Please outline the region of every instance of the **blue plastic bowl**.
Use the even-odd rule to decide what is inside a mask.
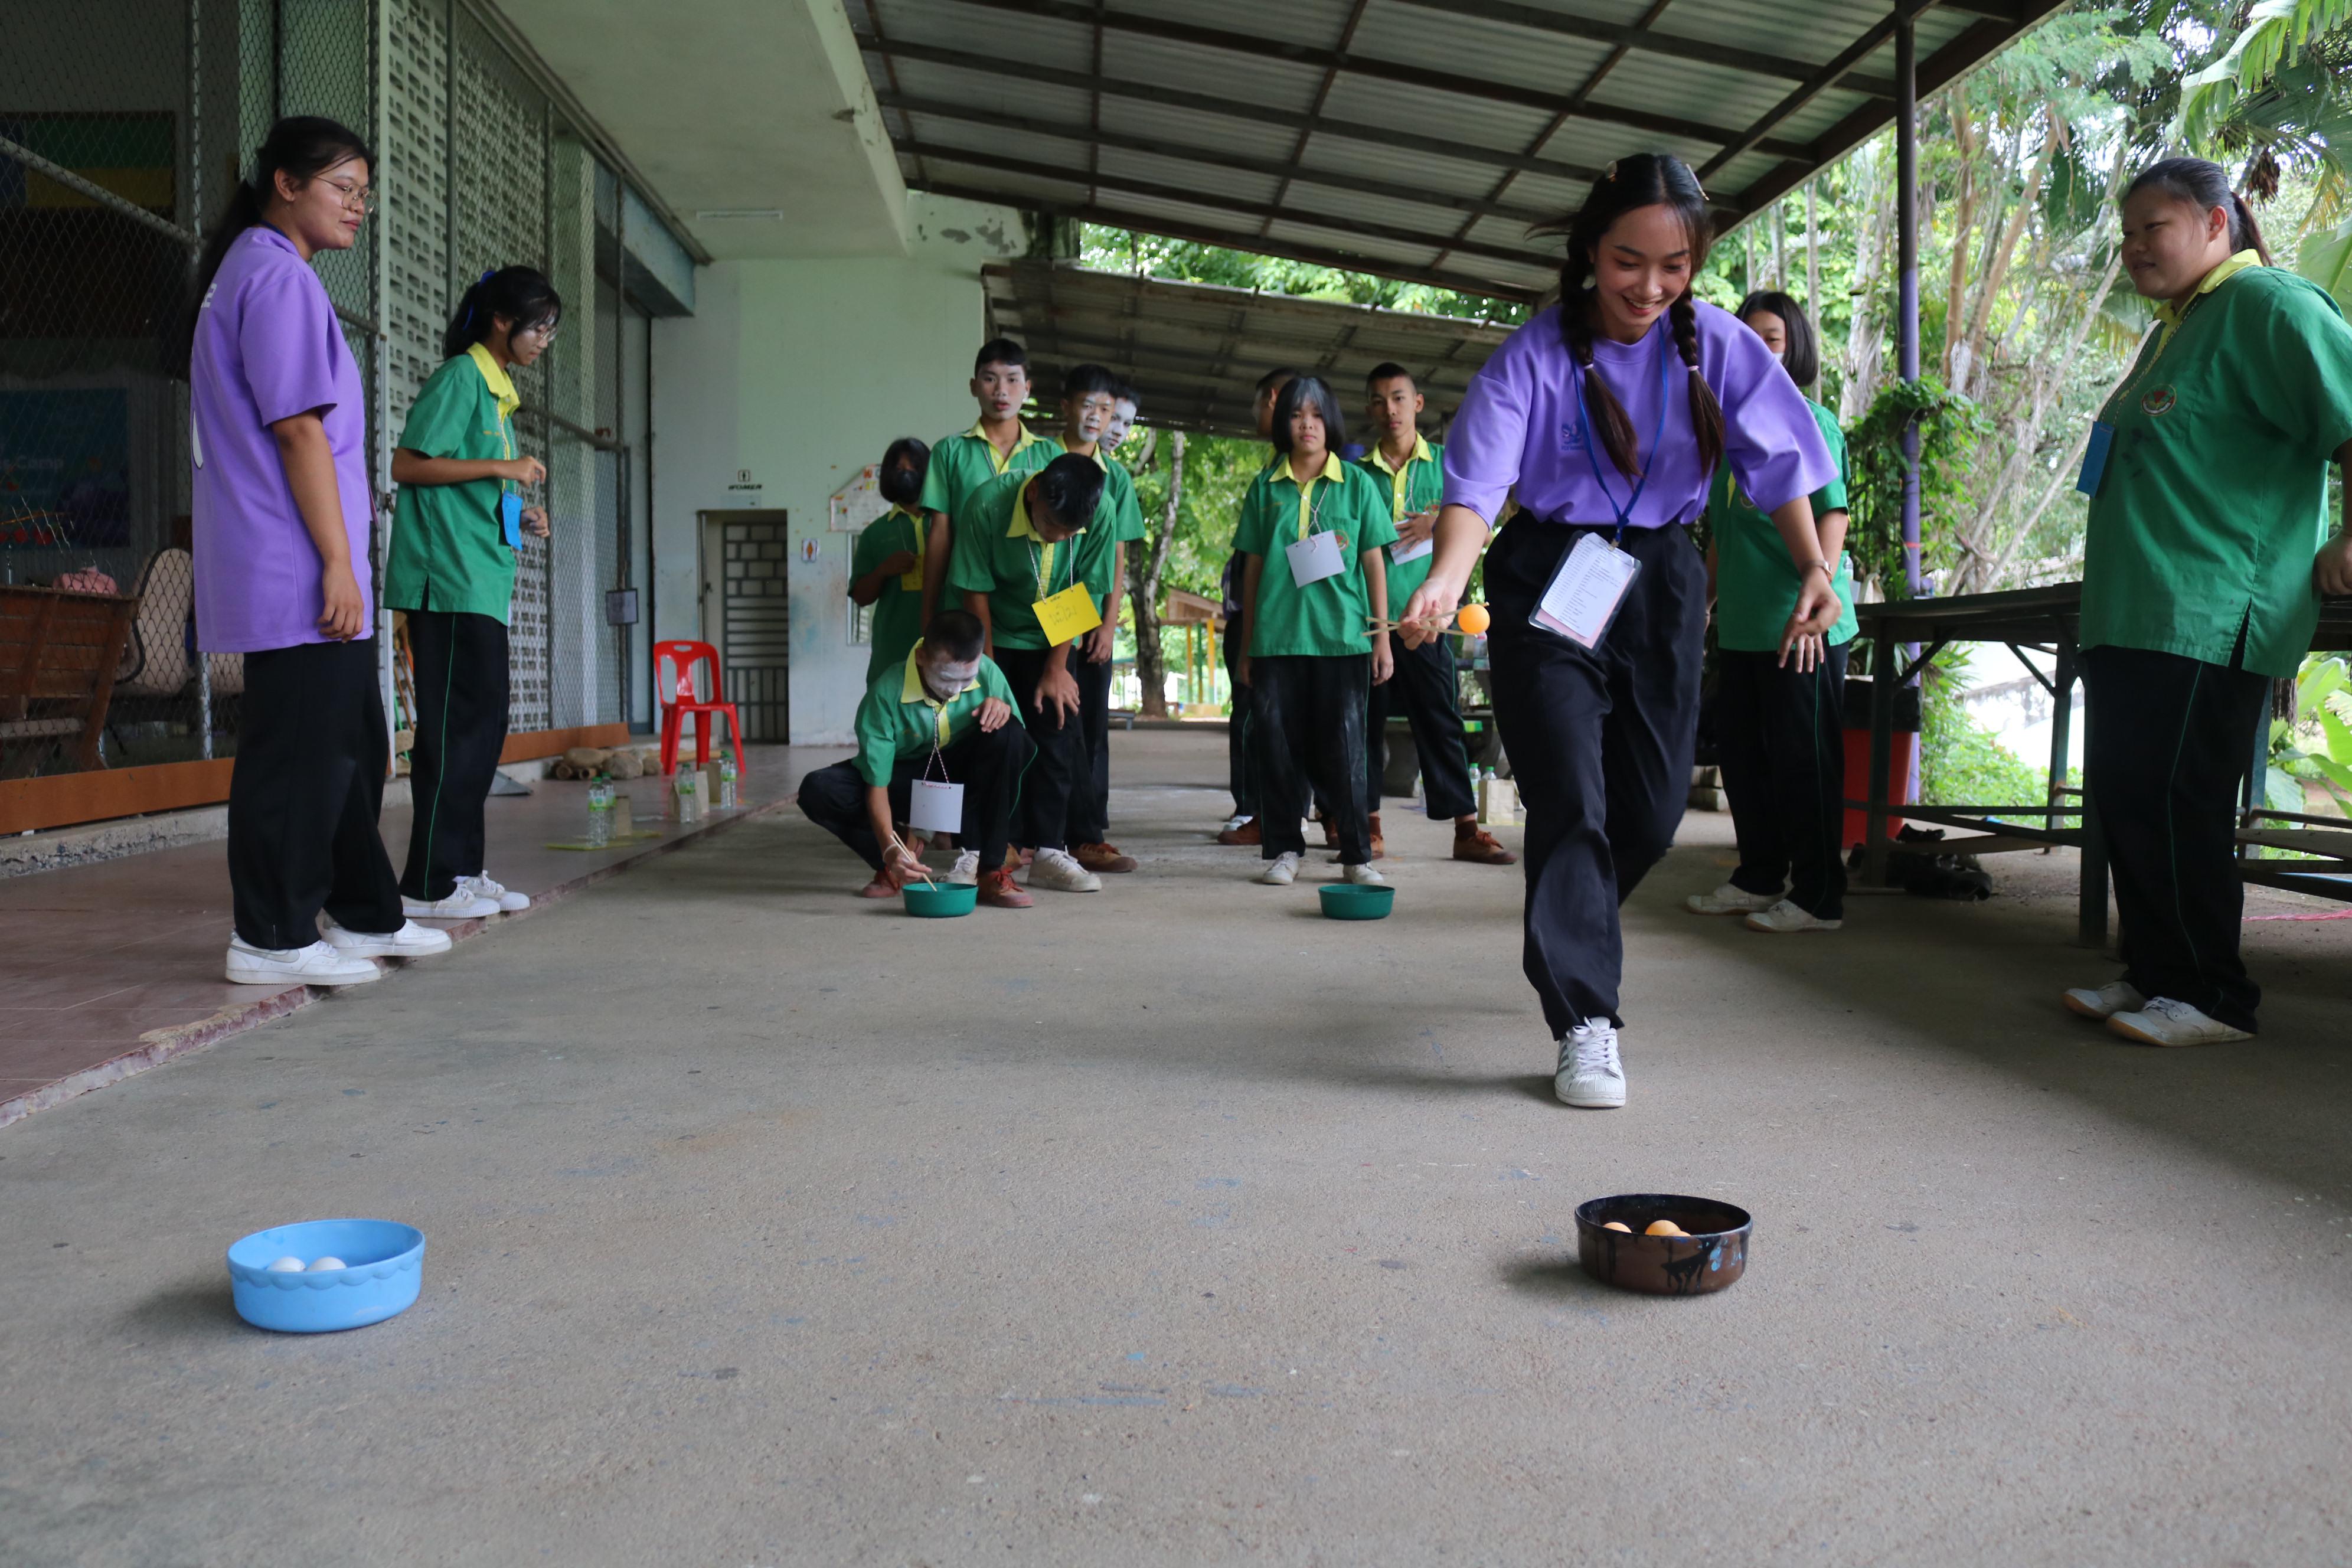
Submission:
[[[416,1227],[384,1220],[348,1218],[303,1222],[253,1233],[234,1243],[226,1255],[237,1314],[257,1327],[288,1332],[324,1332],[367,1326],[398,1314],[418,1300],[425,1237]],[[327,1255],[344,1260],[345,1268],[318,1272],[268,1272],[268,1263],[289,1255],[308,1262]]]
[[[975,884],[911,883],[901,889],[903,904],[907,913],[919,918],[953,918],[970,914],[975,910],[978,889]]]

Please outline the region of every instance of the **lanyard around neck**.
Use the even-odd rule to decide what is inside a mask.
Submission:
[[[1310,536],[1316,521],[1319,518],[1320,503],[1314,500],[1316,490],[1329,482],[1321,468],[1315,475],[1303,480],[1293,479],[1300,489],[1297,511],[1297,538],[1303,542]],[[1328,451],[1324,465],[1327,469],[1330,460]]]
[[[1646,486],[1647,479],[1657,466],[1670,391],[1670,370],[1662,336],[1657,354],[1660,369],[1660,407],[1651,443],[1649,458],[1622,507],[1619,507],[1598,462],[1584,388],[1585,378],[1599,374],[1597,363],[1582,367],[1576,384],[1580,428],[1586,453],[1596,484],[1617,518],[1615,542],[1622,542],[1624,529],[1631,525],[1631,515]]]

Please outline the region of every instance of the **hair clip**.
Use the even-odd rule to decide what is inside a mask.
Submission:
[[[488,269],[482,273],[477,282],[486,283],[491,280],[496,275],[496,269]]]

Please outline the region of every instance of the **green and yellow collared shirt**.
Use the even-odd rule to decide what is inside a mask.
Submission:
[[[917,658],[922,642],[919,639],[898,668],[876,674],[858,707],[854,726],[858,746],[857,763],[860,775],[870,787],[887,788],[899,763],[927,757],[933,749],[946,749],[971,728],[982,703],[993,697],[1014,710],[1013,721],[1019,722],[1018,706],[1002,672],[992,659],[982,658],[977,676],[944,702],[933,698],[924,686]]]
[[[999,647],[1033,649],[1047,647],[1033,605],[1076,582],[1084,582],[1098,605],[1108,592],[1109,551],[1087,544],[1092,529],[1082,529],[1067,542],[1046,542],[1033,528],[1024,499],[1034,474],[1009,471],[982,484],[967,500],[965,520],[957,529],[947,585],[956,592],[987,595],[992,641]]]
[[[916,563],[909,573],[886,580],[869,611],[869,679],[899,664],[921,636],[921,584],[928,533],[926,521],[902,506],[894,506],[888,513],[867,526],[858,536],[852,557],[852,580],[868,574],[891,555],[906,550],[915,556]]]
[[[517,552],[506,544],[499,513],[504,482],[488,478],[457,484],[403,484],[397,491],[385,570],[383,602],[387,607],[483,615],[508,623],[515,582]],[[478,344],[443,363],[427,380],[409,410],[397,445],[429,458],[466,460],[511,460],[517,454],[511,417],[520,403],[509,376],[485,347]]]
[[[1251,657],[1302,656],[1330,657],[1369,656],[1373,646],[1368,634],[1370,601],[1362,555],[1393,542],[1396,537],[1385,485],[1367,470],[1331,455],[1320,469],[1302,482],[1295,478],[1286,456],[1256,477],[1244,497],[1234,549],[1262,558],[1256,622],[1248,628]],[[1336,531],[1344,537],[1345,570],[1302,587],[1293,580],[1286,548],[1315,532]]]
[[[992,479],[1011,473],[1030,474],[1063,453],[1061,443],[1022,426],[1020,437],[1010,453],[1000,453],[985,434],[983,425],[977,422],[970,430],[943,437],[931,447],[922,490],[917,504],[919,511],[945,513],[952,527],[961,521],[961,510],[973,490]]]
[[[1389,490],[1392,523],[1439,504],[1443,495],[1443,447],[1417,435],[1414,449],[1402,467],[1391,468],[1381,445],[1374,444],[1360,463]],[[1392,615],[1401,614],[1410,597],[1425,580],[1433,561],[1433,551],[1400,564],[1393,558],[1396,547],[1391,545],[1386,569],[1389,602]]]

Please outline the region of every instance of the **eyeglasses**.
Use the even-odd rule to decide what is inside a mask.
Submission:
[[[373,187],[362,187],[352,182],[326,178],[324,182],[341,194],[341,204],[346,209],[357,205],[363,213],[372,215],[377,210],[379,199]]]
[[[518,342],[526,337],[535,339],[542,347],[551,344],[556,339],[561,323],[535,323],[515,330],[510,340]]]

